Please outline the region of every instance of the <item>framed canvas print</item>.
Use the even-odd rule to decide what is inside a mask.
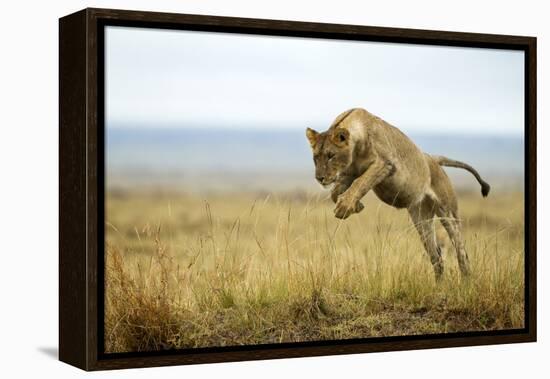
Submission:
[[[99,9],[86,9],[60,19],[60,360],[88,370],[92,370],[536,341],[536,38],[524,37]]]

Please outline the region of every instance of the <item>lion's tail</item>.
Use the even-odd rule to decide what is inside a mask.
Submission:
[[[489,194],[490,189],[490,185],[482,179],[478,172],[471,166],[465,163],[447,158],[442,156],[432,156],[436,161],[439,165],[444,166],[464,169],[470,172],[477,180],[481,186],[481,192],[484,198]]]

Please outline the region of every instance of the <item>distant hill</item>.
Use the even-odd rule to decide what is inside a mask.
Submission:
[[[302,130],[234,130],[206,128],[202,129],[161,129],[141,128],[108,128],[106,135],[106,153],[107,185],[111,187],[128,186],[147,186],[158,187],[169,186],[186,187],[190,190],[219,189],[303,188],[318,187],[313,179],[313,164],[310,149]],[[477,168],[483,177],[499,186],[521,187],[523,182],[524,152],[523,139],[519,137],[430,134],[410,135],[416,144],[426,152],[465,161]],[[454,169],[447,169],[456,185],[465,187],[478,186],[468,173]]]

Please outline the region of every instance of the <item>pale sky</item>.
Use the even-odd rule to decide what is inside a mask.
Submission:
[[[201,127],[258,129],[265,128],[327,128],[339,113],[353,107],[362,107],[407,132],[471,133],[523,135],[524,113],[524,56],[522,51],[445,47],[369,42],[332,40],[133,28],[108,26],[106,30],[106,127],[143,127],[194,128]]]

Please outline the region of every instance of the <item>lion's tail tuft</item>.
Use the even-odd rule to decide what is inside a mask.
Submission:
[[[471,166],[465,163],[447,158],[442,156],[432,156],[436,161],[439,165],[444,166],[464,169],[470,172],[477,180],[481,186],[481,192],[483,197],[487,197],[490,191],[490,185],[482,179],[478,172]]]

